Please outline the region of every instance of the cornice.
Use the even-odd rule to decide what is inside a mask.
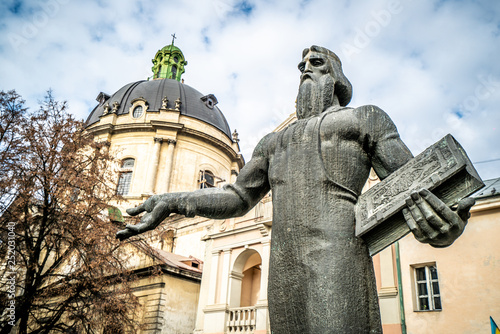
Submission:
[[[114,125],[110,123],[106,124],[98,125],[88,128],[87,131],[95,135],[108,134],[112,135],[130,132],[155,132],[158,130],[174,130],[185,135],[199,139],[217,147],[227,155],[234,161],[236,161],[240,170],[244,165],[244,160],[241,154],[237,153],[232,147],[223,141],[201,131],[186,127],[182,124],[156,120],[152,120],[148,123],[131,123]]]
[[[206,239],[215,239],[224,237],[235,234],[258,230],[261,234],[263,238],[269,236],[270,228],[269,222],[267,221],[265,222],[258,222],[252,225],[247,226],[224,231],[222,232],[216,232],[208,235]]]
[[[180,132],[186,135],[201,139],[208,143],[213,144],[220,149],[238,163],[238,167],[241,169],[244,165],[244,161],[242,155],[234,151],[231,146],[225,143],[221,140],[202,132],[191,128],[183,127]]]

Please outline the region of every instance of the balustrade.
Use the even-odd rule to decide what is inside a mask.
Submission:
[[[254,333],[256,325],[256,307],[241,307],[239,308],[232,308],[227,311],[229,313],[227,319],[226,329],[226,333],[245,333],[250,334]]]

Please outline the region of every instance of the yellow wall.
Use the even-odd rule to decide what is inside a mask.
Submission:
[[[134,285],[134,294],[139,297],[139,300],[142,306],[142,313],[137,315],[136,319],[146,326],[140,333],[152,333],[156,330],[164,333],[191,334],[195,326],[196,310],[200,286],[199,282],[174,276],[168,275],[163,275],[144,278],[137,281]]]
[[[110,204],[118,207],[127,219],[125,209],[140,204],[153,194],[168,192],[193,191],[199,188],[200,170],[209,170],[216,176],[217,188],[234,180],[234,176],[244,164],[243,158],[239,154],[239,146],[218,129],[200,120],[182,115],[177,111],[168,109],[157,112],[144,112],[140,118],[132,118],[131,113],[118,116],[111,114],[101,117],[100,121],[89,127],[87,131],[95,135],[97,141],[107,141],[111,143],[110,149],[120,161],[126,158],[135,158],[130,190],[124,197],[125,201]],[[136,282],[135,292],[144,306],[142,314],[137,316],[148,326],[143,333],[170,333],[185,334],[194,332],[200,289],[200,281],[183,278],[167,273],[151,278],[142,278]],[[162,248],[162,235],[173,229],[173,252],[185,256],[192,256],[204,260],[206,251],[204,238],[215,229],[222,231],[223,221],[210,220],[200,217],[189,219],[174,214],[153,231],[143,234],[142,237],[151,247]],[[129,265],[135,269],[151,265],[151,259],[138,251],[133,249]],[[120,169],[117,164],[115,186],[116,186]]]
[[[500,233],[500,197],[487,200],[480,201],[473,207],[472,216],[464,233],[452,246],[442,249],[433,248],[416,241],[411,234],[400,240],[401,255],[402,279],[404,294],[404,304],[408,334],[427,333],[490,333],[489,316],[500,320],[500,254],[498,244]],[[412,288],[413,284],[411,265],[436,262],[441,293],[442,311],[429,312],[415,311],[415,296]]]

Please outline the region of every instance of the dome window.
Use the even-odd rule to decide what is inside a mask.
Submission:
[[[138,117],[142,116],[143,112],[143,106],[141,105],[139,105],[135,107],[133,111],[133,115],[132,113],[133,118],[140,118]]]
[[[176,79],[177,71],[177,66],[173,65],[172,68],[172,72],[171,79]]]
[[[201,97],[201,99],[205,104],[208,108],[213,109],[216,104],[218,103],[217,98],[212,94],[211,94]]]
[[[214,105],[214,101],[210,98],[208,98],[206,102],[207,106],[211,109],[213,109]]]
[[[96,99],[99,103],[99,106],[103,105],[110,97],[111,96],[105,93],[101,92],[100,92]]]
[[[176,56],[174,56],[173,59],[175,63],[178,63],[178,57]]]

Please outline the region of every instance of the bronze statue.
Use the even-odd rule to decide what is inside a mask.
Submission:
[[[352,96],[352,86],[342,72],[340,59],[332,52],[322,47],[314,46],[304,50],[299,67],[301,74],[297,105],[297,121],[280,132],[267,134],[258,144],[251,159],[241,171],[235,183],[221,188],[202,189],[192,192],[155,195],[137,207],[126,211],[133,216],[146,211],[139,224],[126,226],[116,237],[123,239],[153,229],[173,212],[190,217],[197,215],[219,219],[243,215],[271,190],[273,199],[273,221],[268,296],[271,327],[274,334],[331,333],[382,333],[372,260],[364,242],[355,236],[355,205],[372,166],[382,180],[412,158],[412,154],[401,140],[395,126],[387,114],[376,106],[346,107]],[[456,211],[451,210],[429,191],[414,192],[408,200],[404,215],[418,241],[437,247],[448,246],[463,232],[474,200],[466,199],[461,201]]]

